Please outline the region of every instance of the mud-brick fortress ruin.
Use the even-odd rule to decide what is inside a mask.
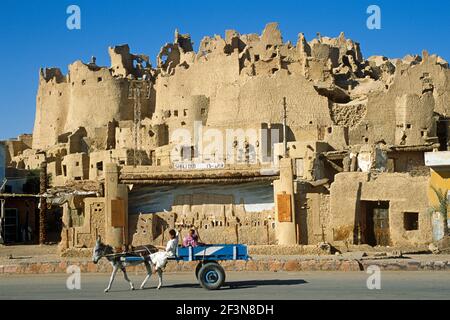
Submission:
[[[36,103],[36,116],[33,135],[6,142],[8,166],[18,169],[38,169],[45,163],[52,191],[64,190],[66,201],[61,202],[62,212],[61,249],[92,247],[97,234],[114,246],[165,243],[169,228],[181,228],[184,232],[193,226],[197,227],[203,242],[286,245],[329,243],[336,246],[365,244],[376,246],[426,245],[433,241],[433,215],[429,213],[434,200],[430,187],[435,171],[425,164],[425,153],[443,154],[450,161],[448,153],[450,138],[450,73],[447,62],[435,55],[407,56],[402,59],[391,59],[381,56],[363,57],[359,44],[345,37],[343,32],[336,39],[319,35],[309,42],[301,32],[296,43],[284,42],[276,23],[269,23],[261,34],[242,34],[228,29],[224,36],[204,37],[196,53],[189,35],[175,32],[174,42],[163,45],[153,68],[147,56],[132,54],[127,44],[109,48],[111,67],[98,66],[94,58],[88,63],[77,61],[70,65],[66,76],[57,68],[41,68]],[[196,137],[209,129],[218,136],[231,136],[230,148],[208,148],[196,138],[179,144],[180,135]],[[247,137],[245,132],[256,132],[256,137]]]

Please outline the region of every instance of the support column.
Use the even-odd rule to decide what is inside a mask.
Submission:
[[[128,191],[125,185],[119,184],[118,176],[119,174],[117,165],[113,163],[109,163],[105,165],[105,229],[106,237],[105,242],[117,249],[121,249],[128,239],[127,235],[128,231],[127,220],[128,222]]]
[[[274,181],[273,186],[274,184],[275,209],[276,213],[276,225],[275,234],[279,245],[293,245],[297,244],[297,238],[295,212],[294,191],[293,179],[292,158],[284,158],[280,160],[280,179]]]
[[[64,250],[69,248],[70,244],[69,233],[70,223],[70,219],[69,206],[67,202],[62,205],[63,209],[62,222],[63,227],[61,233],[61,240],[58,246],[59,250],[63,251]]]

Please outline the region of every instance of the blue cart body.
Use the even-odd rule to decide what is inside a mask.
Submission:
[[[177,255],[169,260],[182,261],[215,261],[238,260],[249,260],[247,246],[240,244],[216,244],[212,245],[206,245],[194,247],[177,247]],[[145,259],[140,256],[125,256],[120,258],[122,261],[133,262],[143,261]]]
[[[249,260],[247,246],[240,244],[216,244],[212,245],[204,245],[196,247],[178,247],[176,256],[168,259],[174,261],[199,261],[195,270],[195,274],[201,286],[206,289],[211,290],[219,289],[225,282],[225,270],[220,266],[219,261],[240,260]],[[143,262],[150,257],[134,256],[129,255],[121,257],[121,261],[134,262]]]
[[[249,258],[247,249],[247,245],[237,244],[215,244],[213,245],[208,245],[193,247],[179,247],[177,250],[177,256],[171,259],[181,261],[214,261],[237,260],[248,260]]]

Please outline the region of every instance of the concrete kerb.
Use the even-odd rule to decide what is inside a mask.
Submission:
[[[257,271],[282,272],[339,271],[347,272],[350,271],[365,271],[369,266],[376,265],[382,270],[399,271],[450,271],[450,262],[439,260],[434,261],[398,260],[391,261],[381,260],[359,260],[329,259],[276,259],[272,258],[243,261],[224,261],[220,263],[226,271],[246,271],[253,272]],[[78,265],[82,273],[108,273],[112,270],[108,262],[104,261],[95,264],[91,261],[74,261],[66,260],[61,261],[25,262],[21,263],[0,265],[0,274],[35,274],[66,273],[68,265]],[[196,263],[192,262],[170,262],[166,268],[165,272],[194,272]],[[129,267],[128,271],[133,274],[145,273],[144,265],[135,267]]]

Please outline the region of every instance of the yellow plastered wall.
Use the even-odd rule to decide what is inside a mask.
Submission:
[[[441,189],[442,191],[446,191],[450,190],[450,168],[446,168],[445,170],[439,170],[431,169],[430,186],[429,190],[428,192],[428,196],[431,205],[438,205],[438,201],[435,193],[432,189],[431,186],[434,186],[437,190]]]

